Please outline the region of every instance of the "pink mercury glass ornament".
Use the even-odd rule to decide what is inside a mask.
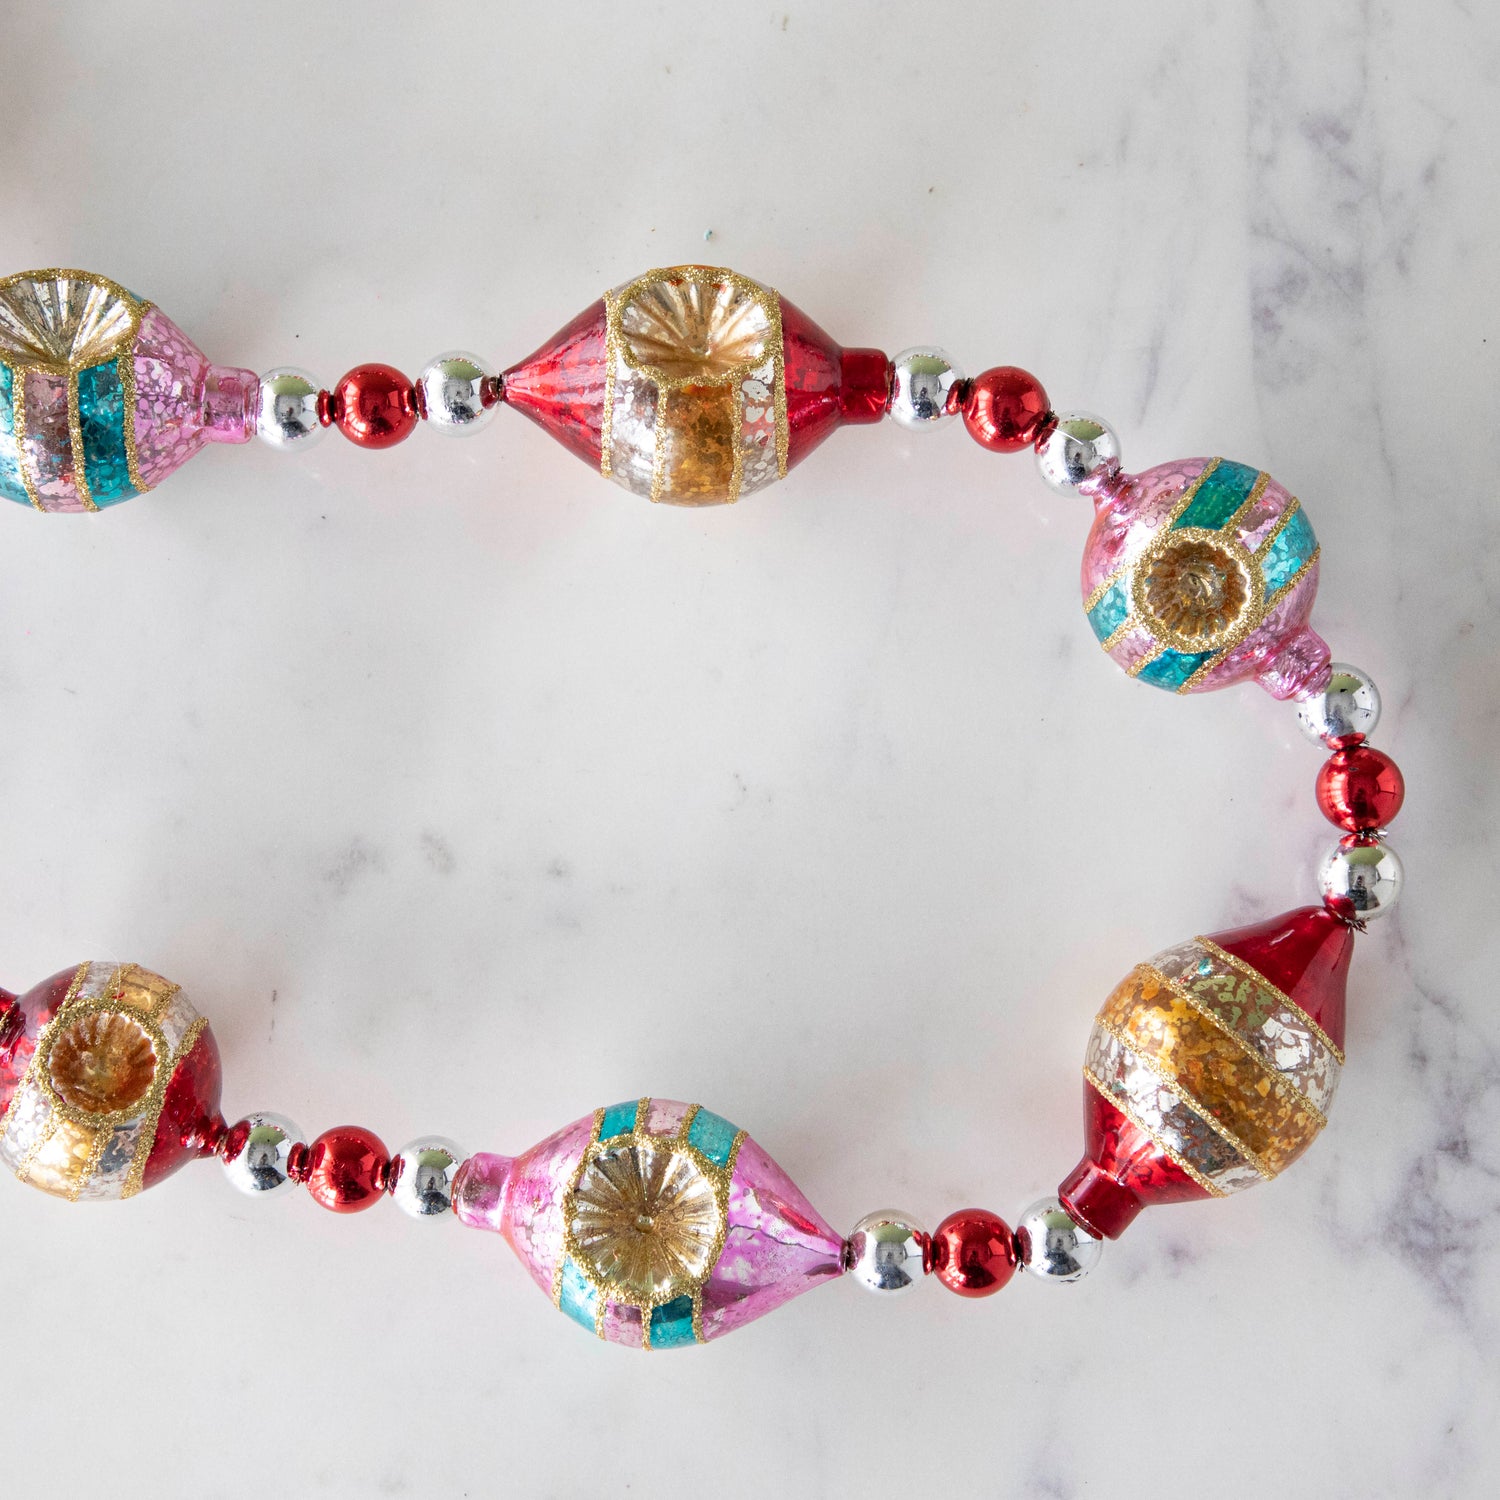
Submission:
[[[111,506],[152,488],[207,442],[245,443],[256,433],[259,378],[249,370],[213,365],[167,316],[114,282],[81,271],[49,270],[23,273],[0,280],[0,496],[45,511],[88,512]]]
[[[1110,656],[1132,676],[1178,693],[1208,691],[1253,677],[1280,700],[1318,688],[1329,672],[1329,649],[1307,624],[1317,588],[1319,547],[1300,503],[1266,473],[1216,457],[1164,464],[1137,476],[1119,473],[1081,488],[1097,505],[1082,564],[1083,605],[1094,633]]]
[[[697,1105],[644,1097],[597,1110],[515,1158],[479,1153],[462,1165],[455,1184],[455,1209],[466,1225],[501,1232],[541,1288],[564,1313],[604,1340],[654,1350],[712,1341],[842,1272],[842,1242],[775,1162],[745,1132]]]

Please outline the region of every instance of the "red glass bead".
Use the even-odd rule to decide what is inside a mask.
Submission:
[[[932,1236],[931,1247],[932,1270],[945,1287],[963,1297],[979,1297],[991,1295],[1005,1286],[1016,1271],[1017,1259],[1012,1231],[1000,1217],[984,1209],[963,1209],[946,1217]]]
[[[964,421],[969,433],[984,447],[995,452],[1016,452],[1033,445],[1055,422],[1045,390],[1033,374],[1016,367],[998,367],[985,371],[970,382],[962,407]]]
[[[1337,826],[1351,833],[1363,832],[1383,827],[1396,817],[1404,800],[1404,779],[1396,763],[1386,754],[1365,743],[1336,750],[1320,769],[1316,783],[1317,803],[1326,817]]]
[[[353,1125],[336,1127],[322,1133],[307,1147],[305,1160],[298,1163],[298,1179],[304,1181],[309,1193],[321,1206],[338,1213],[353,1213],[371,1207],[384,1192],[389,1154],[380,1139],[369,1130]]]
[[[330,393],[327,408],[331,421],[353,442],[360,446],[377,449],[390,447],[409,436],[419,420],[413,383],[399,371],[388,365],[373,363],[357,366],[342,377]]]

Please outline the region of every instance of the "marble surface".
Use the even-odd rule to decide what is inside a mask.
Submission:
[[[1015,361],[1039,372],[1058,402],[1108,414],[1134,467],[1211,451],[1263,465],[1305,499],[1325,550],[1319,628],[1386,689],[1381,739],[1407,770],[1405,905],[1358,944],[1344,1084],[1328,1131],[1286,1179],[1222,1203],[1152,1211],[1078,1288],[1017,1284],[977,1306],[930,1287],[888,1306],[836,1284],[709,1349],[647,1358],[592,1344],[548,1307],[498,1240],[450,1227],[238,1199],[210,1164],[123,1206],[70,1206],[0,1182],[0,1471],[6,1493],[235,1496],[966,1493],[1002,1497],[1489,1496],[1500,1482],[1500,1018],[1495,989],[1500,552],[1494,476],[1500,18],[1485,5],[1195,4],[445,7],[215,11],[30,5],[7,21],[0,266],[84,264],[152,296],[218,360],[337,373],[370,357],[408,368],[454,344],[513,360],[610,285],[659,263],[717,260],[767,280],[850,344],[945,343],[969,369]],[[1178,938],[1297,905],[1328,835],[1310,797],[1317,758],[1282,707],[1252,687],[1182,702],[1123,680],[1091,642],[1075,594],[1087,514],[954,430],[918,440],[888,426],[839,434],[787,482],[730,510],[674,513],[622,495],[505,412],[483,436],[449,444],[427,431],[388,454],[211,449],[153,495],[92,519],[0,513],[0,981],[15,989],[82,957],[130,956],[183,982],[212,1017],[226,1057],[226,1105],[515,1151],[595,1105],[643,1090],[700,1100],[752,1130],[836,1225],[894,1201],[931,1223],[968,1201],[1013,1214],[1077,1158],[1081,1050],[1096,1004],[1130,964]]]

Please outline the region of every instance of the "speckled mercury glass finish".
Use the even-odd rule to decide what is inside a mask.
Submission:
[[[95,961],[61,972],[18,998],[23,1032],[0,1058],[0,1160],[22,1181],[70,1201],[127,1198],[167,1176],[199,1152],[200,1126],[217,1114],[221,1074],[218,1052],[210,1030],[178,986],[138,966]]]
[[[1108,654],[1131,675],[1175,693],[1205,691],[1253,678],[1279,699],[1316,688],[1328,672],[1329,649],[1307,625],[1317,588],[1319,546],[1299,502],[1265,473],[1217,457],[1165,464],[1139,475],[1118,474],[1082,487],[1095,501],[1096,513],[1083,556],[1082,591],[1089,624]]]
[[[85,512],[109,507],[151,488],[207,442],[244,442],[253,434],[259,381],[251,371],[212,365],[170,319],[114,282],[79,271],[38,271],[0,279],[0,496],[44,511]]]
[[[455,1208],[465,1224],[502,1233],[538,1283],[564,1313],[607,1341],[656,1350],[705,1342],[753,1320],[821,1281],[841,1275],[841,1240],[764,1150],[729,1122],[699,1106],[647,1098],[599,1109],[516,1158],[481,1154],[464,1163],[455,1186]]]

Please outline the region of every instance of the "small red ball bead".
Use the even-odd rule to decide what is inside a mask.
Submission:
[[[1364,832],[1384,827],[1398,814],[1404,800],[1404,779],[1398,765],[1387,755],[1365,743],[1336,750],[1319,770],[1316,785],[1317,802],[1324,815],[1337,826],[1351,833]]]
[[[372,1206],[384,1192],[390,1157],[381,1140],[370,1131],[358,1126],[341,1126],[322,1132],[307,1149],[303,1179],[309,1193],[321,1206],[338,1213],[354,1213]]]
[[[999,1216],[982,1209],[963,1209],[946,1217],[932,1236],[932,1270],[945,1287],[964,1297],[989,1296],[1007,1285],[1015,1272],[1017,1259],[1012,1231]]]
[[[398,370],[388,365],[373,363],[356,366],[338,381],[330,394],[328,409],[333,423],[353,442],[362,447],[378,449],[392,446],[409,436],[419,421],[414,384]]]
[[[999,367],[985,371],[970,382],[962,407],[964,422],[971,435],[985,448],[999,452],[1016,452],[1033,445],[1054,420],[1045,390],[1033,374],[1016,367]]]

